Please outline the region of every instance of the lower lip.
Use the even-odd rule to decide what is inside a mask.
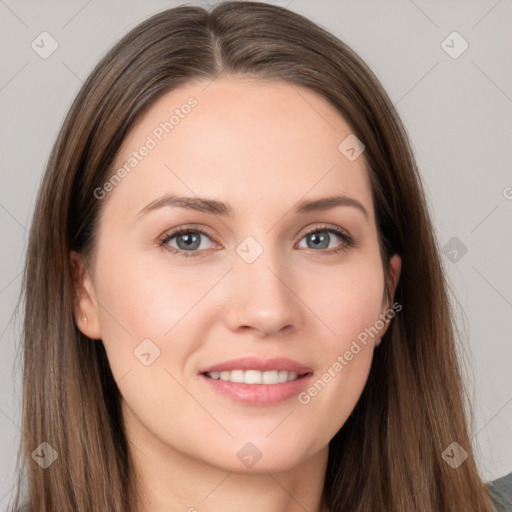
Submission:
[[[229,398],[237,402],[248,405],[261,406],[266,406],[275,405],[290,399],[291,397],[296,396],[308,385],[312,377],[311,373],[297,379],[283,383],[273,384],[248,384],[212,379],[204,375],[200,375],[212,389]]]

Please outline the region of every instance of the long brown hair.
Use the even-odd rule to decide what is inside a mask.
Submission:
[[[457,356],[456,335],[446,282],[421,181],[406,133],[391,101],[372,72],[350,48],[315,23],[282,7],[246,1],[218,3],[210,12],[200,7],[184,6],[162,11],[135,27],[104,56],[83,85],[66,118],[50,156],[37,201],[31,229],[23,285],[25,311],[22,438],[20,471],[26,470],[28,504],[35,511],[137,511],[136,478],[129,457],[120,407],[120,396],[101,341],[87,339],[77,328],[74,318],[74,284],[69,252],[75,251],[87,258],[94,247],[101,202],[95,199],[94,191],[108,180],[117,151],[136,119],[165,93],[195,79],[214,80],[220,73],[284,81],[311,89],[331,102],[365,145],[365,156],[370,174],[383,263],[386,273],[391,255],[400,254],[403,266],[394,299],[402,306],[375,352],[368,382],[351,416],[330,443],[325,493],[332,512],[414,512],[491,511],[491,505],[475,463],[468,433],[469,405],[462,382]],[[58,459],[45,470],[33,461],[30,453],[44,441],[58,453]],[[455,441],[468,452],[468,457],[456,470],[443,460],[442,452]]]

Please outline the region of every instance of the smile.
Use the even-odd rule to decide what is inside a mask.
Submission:
[[[212,379],[236,383],[243,383],[252,385],[259,384],[273,385],[296,380],[306,374],[301,375],[294,371],[282,370],[277,370],[263,371],[252,369],[245,370],[239,369],[228,371],[216,371],[208,372],[204,375]]]
[[[280,404],[296,396],[310,384],[314,373],[312,368],[293,360],[283,357],[277,357],[271,358],[259,356],[246,356],[219,363],[206,367],[201,368],[198,375],[207,386],[207,390],[213,391],[214,395],[221,396],[237,403],[249,406],[270,406]]]

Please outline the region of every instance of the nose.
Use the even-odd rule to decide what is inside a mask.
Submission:
[[[253,331],[254,335],[261,337],[278,335],[282,332],[298,328],[300,316],[300,301],[294,293],[293,281],[288,267],[276,257],[265,256],[270,251],[266,251],[255,261],[249,264],[241,258],[237,257],[229,277],[229,283],[226,283],[229,294],[226,316],[226,322],[229,328],[234,331]]]

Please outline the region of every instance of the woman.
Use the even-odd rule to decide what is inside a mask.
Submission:
[[[280,7],[250,2],[226,2],[209,12],[197,7],[170,8],[135,27],[99,63],[82,88],[70,110],[51,155],[32,222],[25,276],[25,351],[22,455],[27,465],[28,505],[33,510],[172,511],[176,510],[453,511],[490,511],[507,499],[503,492],[492,502],[476,468],[468,432],[464,393],[456,357],[454,329],[443,273],[420,180],[406,134],[390,100],[371,71],[345,44],[304,18]]]

